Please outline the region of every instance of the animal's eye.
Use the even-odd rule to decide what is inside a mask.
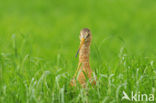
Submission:
[[[89,34],[87,34],[86,38],[90,37],[89,36]]]

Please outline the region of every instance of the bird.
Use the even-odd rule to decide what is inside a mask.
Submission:
[[[87,28],[83,28],[80,32],[80,45],[75,57],[77,57],[78,53],[79,55],[79,60],[78,67],[73,78],[70,83],[72,87],[73,86],[76,86],[77,85],[77,81],[76,83],[77,80],[82,87],[86,87],[87,81],[88,79],[91,84],[96,84],[95,78],[94,78],[92,69],[91,68],[89,63],[90,47],[91,42],[92,38],[92,34],[90,30]]]

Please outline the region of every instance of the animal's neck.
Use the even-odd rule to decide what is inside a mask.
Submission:
[[[87,42],[83,44],[80,50],[79,61],[81,63],[84,65],[88,65],[89,67],[89,61],[90,47],[90,42]]]

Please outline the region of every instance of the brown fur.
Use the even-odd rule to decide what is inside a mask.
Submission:
[[[90,67],[89,61],[90,47],[92,36],[92,35],[89,29],[85,28],[86,29],[81,30],[80,34],[84,35],[83,34],[83,33],[88,32],[89,34],[90,35],[86,38],[84,43],[81,48],[79,52],[79,60],[78,69],[78,73],[76,74],[78,78],[77,79],[75,75],[72,81],[71,80],[71,85],[74,86],[76,86],[76,81],[75,79],[79,80],[78,81],[81,85],[81,86],[85,87],[86,85],[87,80],[86,82],[86,75],[88,79],[89,79],[90,83],[95,84],[96,84],[95,80],[91,82],[91,78],[92,79],[93,79],[92,70]],[[81,44],[81,41],[80,42]]]

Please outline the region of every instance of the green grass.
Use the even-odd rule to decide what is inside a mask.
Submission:
[[[56,1],[45,0],[41,1],[37,0],[26,0],[28,1],[20,0],[4,1],[0,0],[0,5],[0,103],[82,103],[119,103],[121,102],[126,103],[131,101],[125,100],[121,101],[123,91],[130,95],[131,91],[149,94],[154,93],[156,98],[156,40],[156,0],[105,0],[97,1],[89,0],[81,0],[77,1],[71,0],[67,1],[61,0]],[[79,45],[79,31],[86,26],[91,29],[93,37],[91,48],[90,60],[91,66],[97,77],[97,84],[95,87],[89,86],[85,89],[80,87],[72,88],[69,84],[76,70],[78,63],[78,58],[74,58]]]

